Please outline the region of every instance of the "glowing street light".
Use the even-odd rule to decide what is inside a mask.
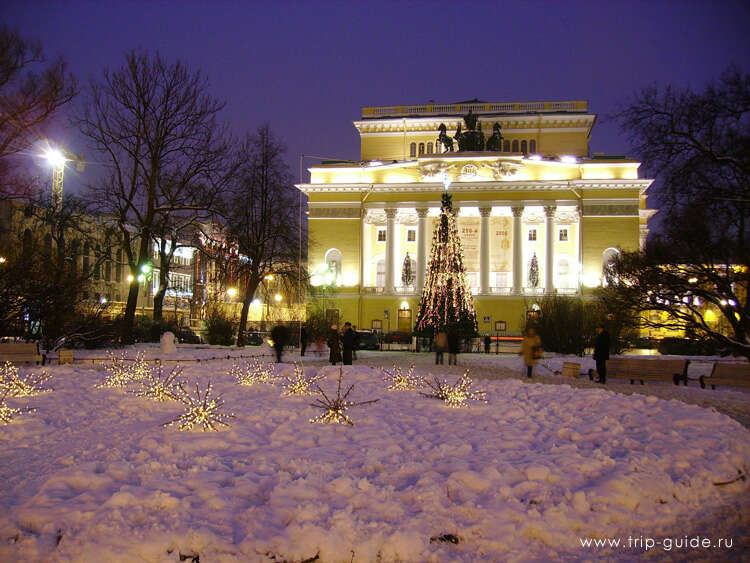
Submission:
[[[66,160],[67,160],[61,151],[57,149],[50,148],[45,151],[44,156],[49,164],[55,168],[60,168],[64,167]]]
[[[282,301],[283,298],[281,294],[277,293],[274,297],[275,301],[278,302]]]
[[[132,283],[134,280],[134,278],[132,274],[129,274],[126,279],[128,283]]]
[[[232,298],[236,297],[238,292],[237,288],[231,287],[229,288],[228,288],[226,292],[228,297]]]

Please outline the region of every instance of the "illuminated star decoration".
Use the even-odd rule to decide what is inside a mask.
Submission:
[[[342,372],[341,369],[338,378],[337,394],[335,398],[329,398],[320,386],[316,385],[317,390],[322,396],[315,399],[311,406],[323,409],[323,413],[309,420],[312,423],[339,424],[344,424],[353,425],[352,419],[347,415],[345,411],[352,407],[365,405],[377,402],[379,399],[357,402],[345,400],[354,387],[354,384],[350,385],[343,395],[341,394]]]
[[[413,375],[415,365],[411,364],[407,372],[403,373],[401,367],[394,364],[391,372],[382,367],[380,368],[383,375],[383,379],[386,383],[390,383],[387,388],[389,390],[399,391],[404,390],[413,390],[424,386],[424,377]]]
[[[138,381],[148,376],[151,371],[148,365],[144,358],[144,352],[138,353],[134,361],[130,361],[125,358],[125,351],[117,358],[112,352],[108,351],[109,362],[105,364],[105,370],[109,375],[98,387],[122,387],[132,382]]]
[[[7,388],[1,392],[0,399],[0,424],[9,424],[17,414],[34,411],[35,409],[28,407],[14,408],[7,405],[6,399],[11,391]]]
[[[468,406],[468,401],[473,400],[486,402],[486,391],[476,390],[472,391],[470,388],[473,382],[468,376],[469,370],[466,370],[459,380],[452,385],[444,380],[440,380],[436,377],[431,381],[426,379],[426,383],[432,392],[428,393],[420,392],[423,396],[443,400],[450,408],[459,408],[464,406]]]
[[[292,376],[284,376],[284,381],[282,384],[284,387],[283,395],[309,395],[313,393],[309,388],[312,384],[324,378],[326,374],[319,374],[312,376],[306,376],[301,365],[295,362],[293,374]]]
[[[272,381],[274,376],[274,369],[272,364],[264,364],[258,357],[254,357],[249,361],[245,362],[244,370],[238,363],[233,363],[229,375],[235,379],[237,383],[242,385],[251,386],[257,383],[268,383]]]
[[[161,402],[173,400],[177,400],[176,392],[177,380],[182,374],[183,368],[179,366],[175,366],[170,373],[163,375],[162,366],[160,363],[156,370],[150,370],[147,375],[140,382],[142,387],[134,393],[138,396],[150,398]]]
[[[171,426],[177,425],[179,430],[191,430],[194,426],[199,425],[202,431],[218,431],[220,426],[230,427],[226,420],[235,416],[231,413],[223,413],[219,410],[224,406],[224,402],[220,395],[212,396],[212,385],[210,381],[203,393],[196,382],[194,396],[185,390],[181,382],[176,385],[177,399],[185,405],[186,409],[180,416],[162,425]]]
[[[0,392],[7,390],[10,397],[24,397],[33,396],[43,392],[47,392],[52,390],[42,388],[42,385],[52,378],[47,369],[37,373],[29,373],[24,376],[20,376],[19,371],[11,362],[5,362],[0,371]]]

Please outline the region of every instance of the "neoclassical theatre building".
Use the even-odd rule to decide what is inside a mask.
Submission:
[[[442,192],[450,191],[457,214],[468,279],[474,299],[480,332],[519,331],[535,297],[548,293],[577,294],[602,283],[604,269],[619,251],[636,249],[646,241],[648,219],[655,211],[646,209],[646,191],[653,180],[638,178],[639,162],[622,157],[589,153],[589,138],[596,119],[584,101],[513,103],[472,102],[362,108],[362,119],[354,122],[361,139],[361,162],[324,162],[309,169],[310,183],[297,185],[309,198],[308,264],[314,285],[335,285],[334,295],[325,302],[329,320],[349,321],[363,329],[411,331],[415,321]]]

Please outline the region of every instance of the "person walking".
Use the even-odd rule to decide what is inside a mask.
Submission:
[[[448,346],[448,340],[446,332],[442,329],[437,335],[434,342],[435,349],[436,355],[435,364],[443,364],[444,353]]]
[[[491,341],[491,337],[487,334],[484,338],[484,349],[486,354],[490,354]]]
[[[352,365],[353,356],[353,352],[356,345],[357,339],[355,332],[353,330],[350,322],[346,322],[344,326],[344,331],[342,336],[343,352],[343,365]]]
[[[457,365],[457,356],[459,352],[460,344],[460,340],[458,332],[456,328],[452,327],[447,333],[448,361],[448,365]]]
[[[307,345],[307,341],[308,339],[306,327],[305,325],[302,325],[300,331],[300,356],[304,357]]]
[[[609,358],[610,346],[611,345],[610,336],[603,324],[602,324],[597,327],[597,334],[594,345],[593,359],[596,361],[596,370],[598,374],[598,378],[596,381],[602,384],[606,384],[606,362]]]
[[[276,354],[276,362],[281,363],[282,356],[284,347],[287,343],[289,338],[289,332],[286,326],[282,325],[276,325],[271,332],[271,336]]]
[[[337,325],[333,324],[330,329],[327,340],[327,344],[330,350],[329,357],[329,361],[333,366],[342,361],[341,355],[340,338]]]
[[[357,350],[359,350],[360,340],[360,334],[357,330],[357,328],[355,324],[352,328],[355,338],[355,342],[354,347],[352,353],[352,357],[353,361],[358,359],[357,358]]]
[[[542,354],[542,345],[540,337],[536,333],[535,327],[528,327],[526,330],[526,334],[523,339],[519,355],[523,356],[523,360],[526,367],[526,373],[528,378],[532,378],[533,368]]]

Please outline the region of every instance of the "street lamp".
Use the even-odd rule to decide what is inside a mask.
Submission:
[[[231,299],[233,299],[237,294],[238,293],[237,288],[231,287],[229,288],[228,288],[226,292],[228,297]]]
[[[52,168],[52,199],[53,207],[58,211],[62,202],[64,170],[66,159],[62,152],[58,149],[50,147],[42,154]]]

